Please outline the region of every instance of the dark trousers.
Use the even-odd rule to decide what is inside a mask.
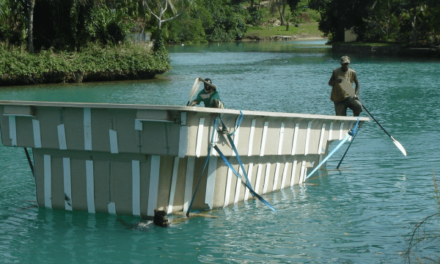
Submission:
[[[353,116],[359,116],[362,111],[362,105],[360,101],[351,96],[350,97],[340,102],[334,103],[335,105],[335,112],[337,116],[346,116],[347,114],[347,108],[350,108],[353,112]]]

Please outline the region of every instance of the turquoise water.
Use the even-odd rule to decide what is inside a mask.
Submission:
[[[155,227],[132,228],[140,219],[133,217],[58,211],[35,207],[35,186],[23,149],[0,146],[0,263],[282,263],[404,263],[401,253],[406,251],[407,237],[417,222],[439,210],[434,197],[433,170],[439,175],[440,110],[437,104],[440,99],[439,61],[430,60],[405,59],[348,54],[352,59],[352,68],[356,70],[361,84],[361,98],[369,110],[390,133],[405,146],[409,157],[403,156],[384,132],[373,122],[364,124],[342,164],[342,171],[333,171],[343,154],[344,149],[336,153],[328,162],[327,175],[312,180],[313,185],[297,186],[263,196],[280,212],[276,215],[257,201],[253,200],[211,212],[216,218],[194,218],[177,222],[168,228]],[[0,88],[1,100],[22,100],[176,105],[186,104],[195,77],[211,78],[216,85],[227,108],[268,111],[333,114],[333,105],[329,99],[330,89],[327,83],[342,54],[333,54],[330,48],[319,42],[292,42],[237,43],[169,47],[173,70],[155,80]],[[420,248],[421,256],[439,255],[439,248]]]

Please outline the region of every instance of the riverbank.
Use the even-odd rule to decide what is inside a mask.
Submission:
[[[13,48],[0,47],[0,86],[40,84],[57,83],[74,83],[104,81],[123,80],[150,79],[171,69],[169,60],[164,59],[168,55],[153,53],[148,45],[140,44],[129,44],[117,46],[111,46],[103,47],[95,44],[83,49],[81,52],[54,52],[51,50],[44,50],[39,53],[33,54],[26,52],[23,47]]]
[[[249,35],[242,39],[242,41],[302,41],[306,40],[310,41],[317,40],[323,40],[328,39],[319,35],[315,35],[311,34],[311,35],[306,34],[303,34],[299,35],[279,35],[267,36]]]
[[[396,44],[366,43],[359,43],[351,42],[347,43],[332,43],[332,52],[343,53],[363,54],[374,55],[382,55],[391,56],[408,57],[421,58],[419,57],[428,58],[440,58],[440,47],[434,48],[417,48],[404,46]]]
[[[326,39],[321,31],[319,31],[318,25],[317,21],[312,23],[300,23],[296,25],[290,25],[288,31],[286,26],[275,25],[271,26],[250,28],[245,36],[241,41],[281,41],[285,40],[289,41],[300,40],[321,40]]]

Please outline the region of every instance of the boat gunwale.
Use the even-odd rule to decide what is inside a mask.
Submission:
[[[312,114],[292,113],[280,112],[258,111],[244,110],[209,108],[205,107],[183,106],[161,105],[131,104],[105,103],[94,103],[72,102],[61,102],[39,101],[0,100],[0,105],[8,106],[9,105],[23,106],[62,107],[85,108],[101,108],[124,109],[147,110],[183,111],[186,112],[205,113],[224,114],[229,114],[240,115],[241,110],[245,116],[259,116],[281,118],[290,118],[313,119],[338,120],[345,120],[354,121],[358,119],[358,117]],[[370,117],[360,117],[359,121],[370,121]]]

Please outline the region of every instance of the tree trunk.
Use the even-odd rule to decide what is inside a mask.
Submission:
[[[285,0],[278,0],[280,1],[276,1],[276,4],[278,8],[280,16],[281,25],[285,25],[284,20],[285,7],[286,3]]]
[[[250,0],[250,7],[253,8],[254,6],[254,0]]]
[[[412,24],[411,22],[413,34],[412,38],[413,36],[413,46],[417,46],[418,38],[418,34],[416,26],[416,22],[417,18],[415,14],[414,16]]]
[[[145,20],[145,10],[143,4],[143,0],[138,0],[138,10],[140,17],[144,18]]]
[[[27,47],[28,51],[32,53],[34,52],[33,39],[33,19],[35,3],[35,0],[29,0],[29,8],[28,27],[28,40]]]

